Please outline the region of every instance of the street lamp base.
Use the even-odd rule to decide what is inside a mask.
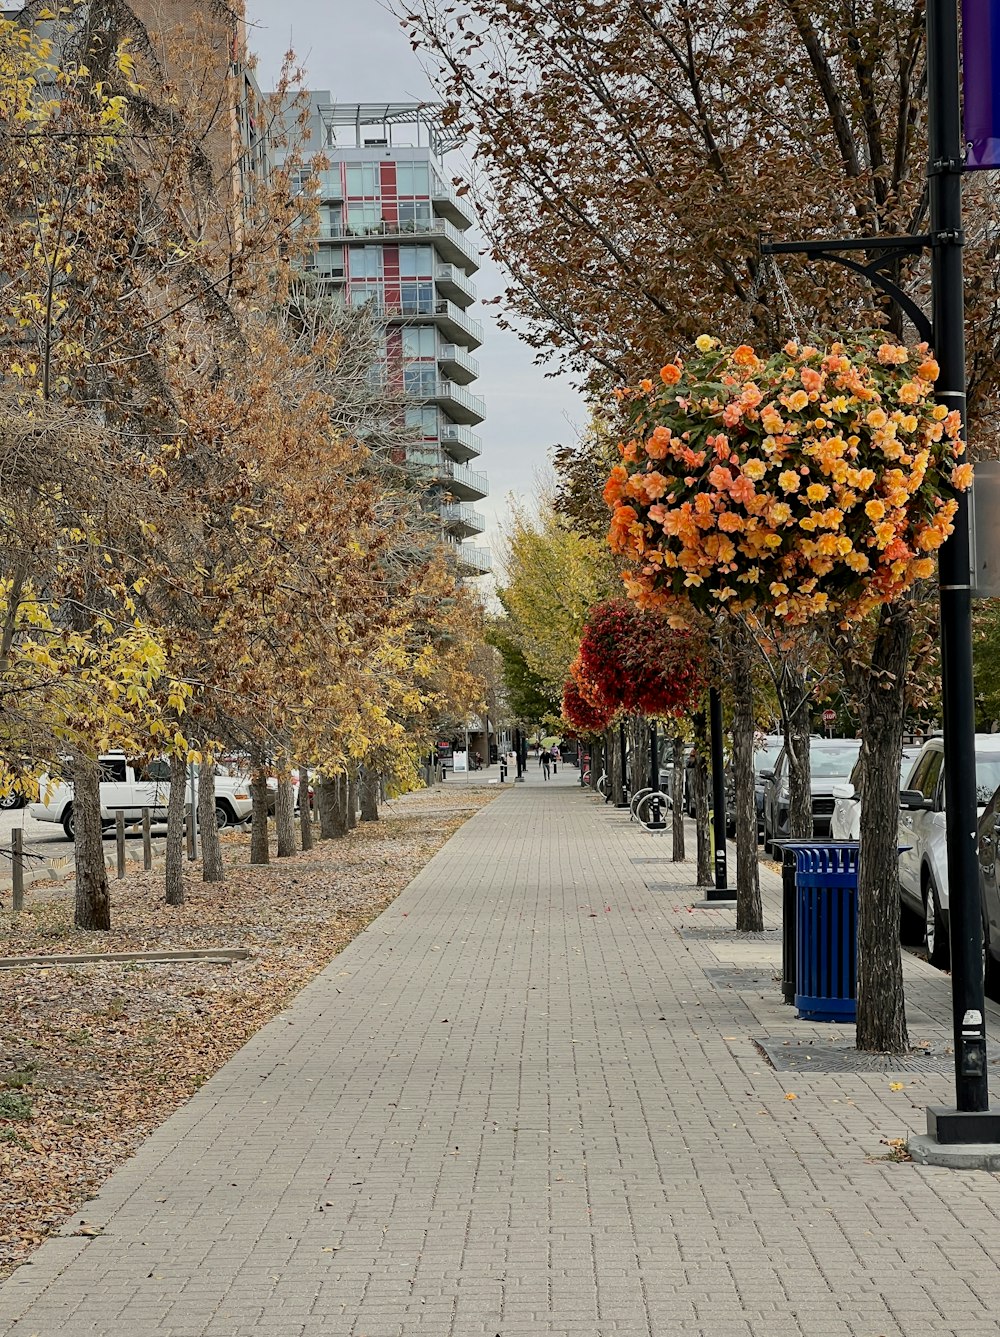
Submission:
[[[726,897],[710,896],[706,899],[692,903],[692,908],[697,909],[735,909],[737,904],[736,900],[731,893],[727,893]]]
[[[915,1164],[964,1170],[978,1169],[993,1173],[1000,1171],[1000,1140],[992,1140],[953,1142],[943,1142],[928,1134],[918,1134],[910,1137],[906,1148]],[[965,1113],[953,1110],[945,1112],[953,1115]],[[991,1119],[997,1116],[986,1115]]]
[[[988,1110],[984,1111],[964,1111],[953,1107],[929,1106],[927,1110],[927,1136],[943,1146],[995,1143],[1000,1152],[1000,1112]]]

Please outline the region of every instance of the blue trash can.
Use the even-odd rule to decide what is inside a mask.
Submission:
[[[830,1022],[855,1022],[856,1016],[858,842],[786,842],[785,848],[795,851],[797,896],[795,1004],[801,1019]]]

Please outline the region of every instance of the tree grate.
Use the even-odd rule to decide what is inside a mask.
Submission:
[[[703,969],[705,976],[717,987],[737,990],[756,991],[762,989],[770,989],[780,982],[780,978],[771,967],[712,967]]]
[[[902,1072],[951,1074],[954,1070],[954,1055],[950,1043],[942,1041],[916,1046],[906,1054],[899,1056],[858,1051],[851,1040],[833,1041],[783,1040],[771,1037],[752,1042],[778,1072],[856,1073],[891,1073]],[[987,1062],[992,1065],[1000,1064],[1000,1050],[989,1049]]]
[[[770,928],[757,932],[738,931],[733,929],[714,927],[702,927],[700,928],[682,928],[677,930],[683,938],[713,941],[738,941],[767,943],[781,941],[783,931],[779,928]]]

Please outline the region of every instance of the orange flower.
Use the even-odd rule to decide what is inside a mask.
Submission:
[[[605,503],[610,507],[614,507],[624,495],[624,489],[628,479],[628,473],[624,466],[619,464],[613,467],[604,488],[603,495]]]
[[[654,471],[642,476],[644,478],[646,495],[652,502],[663,497],[667,489],[667,479],[660,472]]]
[[[885,505],[880,499],[873,499],[866,503],[865,508],[865,512],[869,519],[873,521],[879,521],[885,516]]]
[[[681,374],[680,368],[674,363],[668,363],[660,369],[660,377],[664,385],[670,386],[675,384],[680,380]]]
[[[934,382],[938,377],[940,373],[940,369],[938,364],[934,358],[928,358],[917,370],[916,375],[921,379],[930,382]]]
[[[752,347],[744,344],[736,348],[732,355],[732,362],[738,366],[747,367],[757,367],[759,360]]]
[[[652,459],[661,460],[665,458],[669,451],[672,437],[669,427],[657,426],[645,446],[647,456]]]
[[[646,378],[640,381],[639,386],[641,390],[648,394],[653,390],[653,383],[650,379]]]
[[[966,463],[954,467],[951,472],[950,479],[952,486],[961,491],[965,491],[972,485],[973,477],[973,465]]]
[[[813,368],[803,367],[800,373],[800,378],[805,389],[810,392],[817,393],[821,391],[824,383],[824,379],[821,373]]]
[[[788,398],[787,403],[790,409],[794,411],[800,411],[808,405],[809,401],[808,394],[802,390],[796,390]]]
[[[730,488],[730,494],[734,501],[746,504],[754,498],[755,494],[755,489],[753,483],[746,477],[740,475],[732,484]]]
[[[797,491],[799,486],[799,476],[795,471],[790,469],[782,472],[778,478],[778,483],[785,493],[789,493]]]

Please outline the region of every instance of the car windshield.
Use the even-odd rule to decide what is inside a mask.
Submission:
[[[860,747],[860,740],[845,740],[843,746],[833,747],[813,748],[811,754],[811,773],[815,777],[849,776],[856,761]]]
[[[1000,785],[1000,754],[995,755],[977,756],[976,763],[977,804],[981,807],[987,806]]]
[[[769,743],[754,751],[753,766],[756,773],[766,769],[772,769],[782,747],[782,739],[773,743]]]

